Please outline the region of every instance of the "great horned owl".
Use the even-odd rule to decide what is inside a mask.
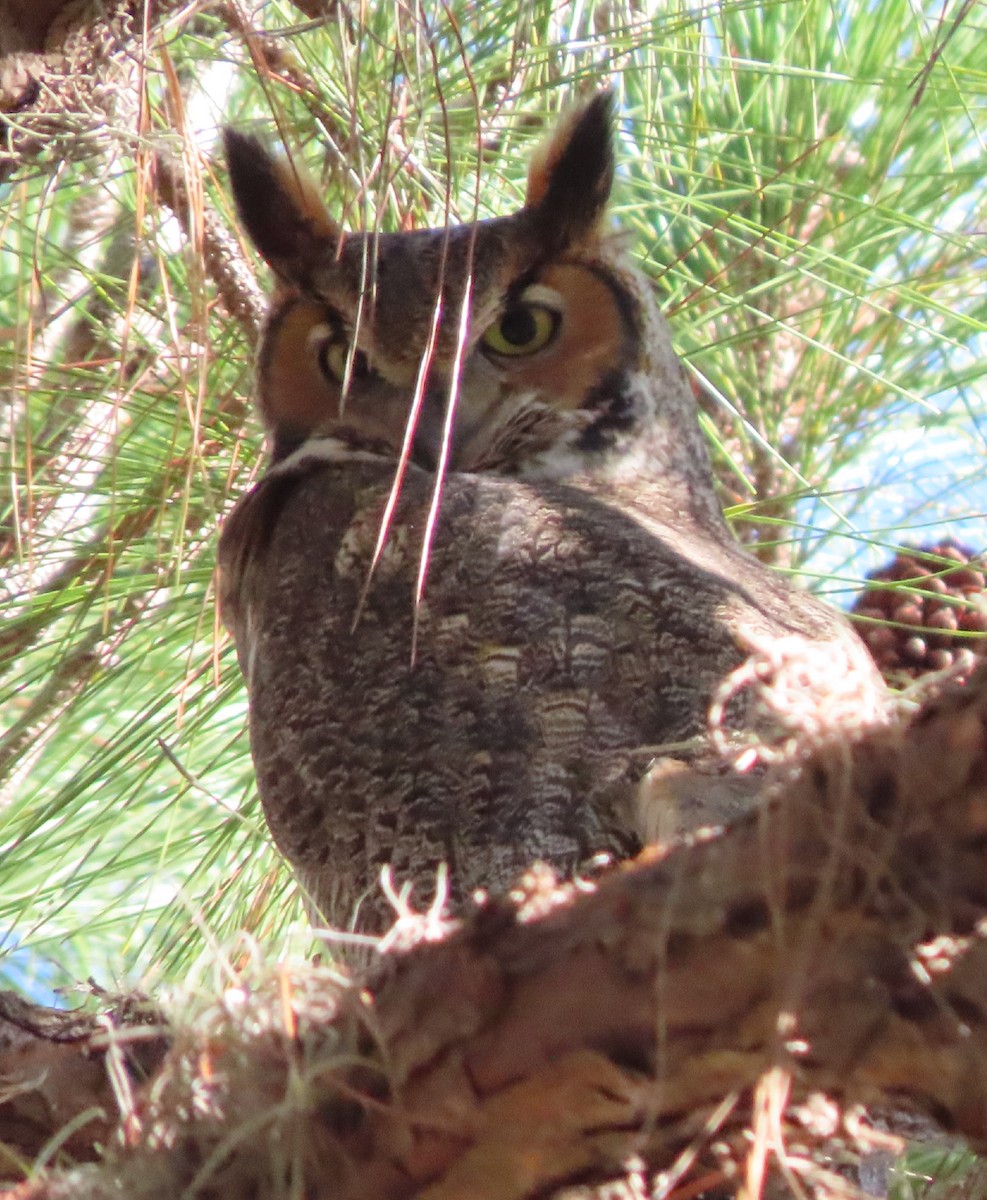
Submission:
[[[599,850],[623,856],[641,843],[634,790],[654,754],[687,753],[704,734],[713,691],[745,655],[743,637],[797,637],[830,644],[854,670],[873,676],[868,654],[841,617],[780,579],[736,545],[723,521],[692,394],[647,281],[605,226],[613,171],[611,99],[602,93],[569,114],[533,161],[523,209],[506,217],[446,228],[374,235],[344,233],[324,210],[312,187],[250,137],[228,131],[226,149],[238,217],[278,280],[257,364],[258,402],[274,448],[272,468],[231,513],[220,539],[221,604],[235,639],[249,695],[251,743],[263,806],[274,837],[326,919],[346,925],[389,863],[397,880],[433,880],[437,864],[447,862],[455,896],[508,885],[536,859],[570,872]],[[380,924],[381,910],[372,899],[356,920],[365,929]]]

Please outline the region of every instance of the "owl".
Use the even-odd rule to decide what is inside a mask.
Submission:
[[[641,779],[657,756],[686,761],[704,751],[711,699],[755,639],[801,639],[830,649],[874,688],[881,687],[864,646],[838,614],[777,576],[736,544],[723,519],[694,399],[647,279],[626,255],[605,216],[614,171],[611,96],[602,92],[569,112],[531,162],[524,206],[512,215],[439,229],[369,234],[345,232],[326,212],[314,187],[250,136],[227,130],[226,153],[238,219],[277,280],[256,366],[256,393],[272,451],[271,467],[226,519],[219,544],[221,608],[235,642],[248,693],[250,737],[260,796],[271,833],[325,921],[373,932],[390,919],[378,885],[384,867],[424,905],[440,864],[446,864],[453,903],[509,886],[536,860],[569,874],[601,856],[628,856],[652,830],[704,823],[708,810],[642,815]],[[742,729],[750,714],[741,699],[727,709],[728,724]]]

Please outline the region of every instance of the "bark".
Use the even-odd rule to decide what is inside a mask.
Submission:
[[[293,976],[267,1021],[225,1018],[222,1031],[183,1037],[128,1116],[126,1146],[90,1174],[48,1177],[17,1194],[50,1200],[125,1196],[282,1197],[298,1186],[307,1197],[519,1200],[610,1179],[663,1175],[683,1188],[745,1185],[754,1197],[773,1170],[801,1178],[804,1195],[837,1186],[821,1159],[825,1136],[839,1127],[820,1095],[847,1111],[855,1103],[913,1107],[979,1146],[987,1141],[987,727],[987,671],[966,687],[946,692],[904,723],[817,748],[766,786],[763,809],[727,830],[650,852],[595,885],[559,887],[535,871],[515,899],[491,902],[451,935],[437,919],[399,922],[376,972],[335,999],[317,979]],[[17,1078],[18,1062],[3,1054],[0,1073]],[[209,1112],[191,1098],[208,1084]],[[21,1073],[21,1106],[31,1081]]]
[[[51,1009],[29,1003],[10,992],[0,992],[0,1073],[4,1081],[0,1115],[0,1178],[10,1178],[44,1153],[49,1158],[56,1148],[76,1161],[94,1159],[117,1125],[118,1106],[114,1097],[113,1077],[145,1078],[160,1066],[167,1044],[163,1017],[142,997],[119,998],[104,1004],[98,1016]],[[122,1036],[124,1030],[139,1027],[146,1033],[143,1037]]]

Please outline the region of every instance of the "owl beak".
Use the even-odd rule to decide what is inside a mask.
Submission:
[[[427,437],[416,431],[412,446],[412,459],[418,466],[432,473],[436,470],[439,458],[440,444],[431,437]]]
[[[428,471],[435,471],[441,459],[446,415],[446,406],[448,395],[448,387],[443,379],[430,378],[424,398],[416,420],[413,442],[412,458],[417,464]]]
[[[450,396],[449,384],[445,378],[440,377],[430,380],[417,420],[414,434],[412,456],[416,464],[429,471],[436,471],[443,457],[443,443],[447,421],[447,408]],[[460,402],[455,412],[446,459],[447,470],[470,471],[475,463],[476,435],[482,425],[482,417],[470,414],[466,405]]]

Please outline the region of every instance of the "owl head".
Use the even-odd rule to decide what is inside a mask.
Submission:
[[[531,161],[524,206],[512,215],[468,224],[400,233],[350,233],[340,228],[320,201],[313,184],[251,137],[228,129],[224,142],[240,222],[279,280],[258,357],[258,399],[277,461],[319,444],[323,454],[398,457],[404,450],[415,464],[428,470],[491,471],[528,478],[616,485],[621,479],[653,484],[718,526],[721,519],[691,394],[646,280],[624,254],[605,217],[614,172],[612,95],[604,91],[568,113]]]

